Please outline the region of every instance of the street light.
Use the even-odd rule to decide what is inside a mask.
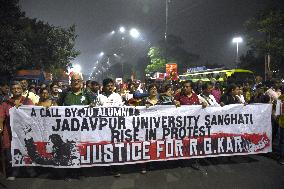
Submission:
[[[141,35],[140,34],[139,32],[136,28],[132,28],[129,32],[130,36],[136,39],[137,38]]]
[[[119,30],[122,34],[123,33],[125,32],[125,28],[124,27],[120,27]]]
[[[81,73],[82,68],[81,67],[79,64],[75,64],[73,67],[73,71],[79,73]]]
[[[238,48],[238,44],[243,42],[243,41],[242,37],[234,37],[232,40],[232,42],[237,44],[237,49],[236,60],[236,64],[237,64],[239,59],[238,58],[238,50],[239,52]]]
[[[104,54],[104,52],[100,52],[99,56],[102,57]]]

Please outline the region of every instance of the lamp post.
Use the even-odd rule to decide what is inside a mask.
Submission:
[[[167,39],[168,25],[168,16],[169,6],[170,0],[166,0],[166,7],[165,14],[166,12],[165,17],[165,31],[164,38],[166,42]]]
[[[122,56],[124,60],[125,59],[130,60],[132,57],[134,59],[138,53],[138,52],[133,51],[134,48],[131,48],[131,46],[139,44],[139,45],[142,43],[136,43],[140,41],[146,42],[145,41],[143,33],[144,32],[141,32],[139,28],[132,27],[120,25],[121,26],[116,29],[108,32],[108,37],[113,36],[112,40],[113,42],[111,50],[107,51],[113,52],[117,52],[117,54],[113,54],[109,55],[101,53],[101,58],[105,56],[110,56],[110,60],[107,62],[112,62],[112,60],[116,60],[120,61],[117,63],[121,63],[121,77],[123,78],[124,73],[127,73],[128,70],[122,61]],[[112,55],[116,58],[117,59],[112,59]],[[116,42],[119,47],[115,47]],[[139,50],[136,46],[135,49]],[[169,1],[171,0],[166,0]]]
[[[238,52],[239,54],[238,50],[239,51],[238,47],[239,43],[242,43],[243,41],[242,37],[234,37],[232,41],[234,44],[235,42],[237,47],[236,62],[236,67],[239,61],[239,57]]]
[[[117,36],[120,36],[122,40],[121,39],[119,50],[121,51],[125,51],[122,49],[125,49],[131,43],[131,39],[138,40],[142,40],[143,38],[143,36],[139,30],[139,29],[134,27],[130,28],[121,26],[118,30],[119,31],[117,32],[121,34]],[[122,76],[121,76],[123,79],[123,75],[124,71],[125,71],[123,62],[121,62],[121,70]],[[122,58],[116,54],[112,54],[117,58]]]

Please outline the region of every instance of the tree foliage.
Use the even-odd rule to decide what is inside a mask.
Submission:
[[[157,47],[152,47],[149,49],[148,56],[150,59],[150,64],[148,65],[147,66],[145,70],[146,73],[159,72],[164,72],[165,70],[165,66],[166,62],[165,58],[162,58],[161,52],[159,48]]]
[[[19,69],[41,69],[47,71],[54,72],[58,69],[65,69],[70,65],[70,61],[74,59],[80,53],[74,49],[76,36],[75,31],[75,26],[72,26],[66,29],[60,27],[56,27],[38,20],[25,17],[25,15],[18,6],[19,0],[0,0],[0,52],[1,50],[0,59],[0,72],[7,72],[12,73]]]
[[[246,54],[240,56],[240,64],[241,65],[237,66],[243,69],[247,69],[252,71],[260,75],[264,76],[264,63],[263,65],[264,60],[264,56],[256,55],[255,51],[251,50],[248,50]]]
[[[150,63],[147,67],[145,71],[147,72],[145,73],[158,72],[165,72],[165,64],[168,63],[177,63],[178,67],[178,71],[181,73],[186,71],[187,68],[191,66],[196,65],[196,62],[199,58],[199,56],[193,53],[188,52],[184,47],[184,42],[181,37],[173,35],[169,35],[166,42],[165,40],[160,40],[157,46],[151,47],[148,52],[148,56],[150,59]]]
[[[280,66],[284,59],[284,18],[283,3],[275,3],[274,5],[259,13],[253,18],[249,20],[245,23],[248,44],[253,51],[259,56],[264,56],[270,54],[272,58],[272,62],[276,68]]]

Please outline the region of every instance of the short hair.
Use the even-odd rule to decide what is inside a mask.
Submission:
[[[233,91],[231,90],[235,90],[238,86],[234,83],[230,83],[232,84],[228,85],[226,92],[226,94],[229,94]]]
[[[210,86],[213,86],[213,84],[209,82],[205,82],[207,83],[203,83],[202,86],[202,91],[207,89],[209,85]]]
[[[75,72],[73,74],[72,72],[71,79],[72,82],[72,78],[76,75],[79,76],[82,81],[83,79],[83,77],[81,73]]]
[[[156,84],[150,84],[148,87],[148,91],[150,91],[150,89],[156,87],[158,89]]]
[[[101,85],[96,81],[91,81],[91,85],[95,85],[96,86]]]
[[[192,86],[190,87],[193,87],[193,82],[190,80],[185,80],[184,82],[183,80],[182,86],[184,87],[185,84],[188,83]]]
[[[12,86],[16,85],[20,85],[22,89],[23,87],[20,81],[12,81],[10,85],[11,89],[12,87]]]
[[[109,83],[113,83],[114,85],[114,80],[110,78],[107,78],[103,80],[103,86],[105,86],[109,84]]]
[[[54,82],[50,84],[50,89],[52,89],[56,84],[59,88],[58,82]]]
[[[36,87],[32,86],[31,87],[30,85],[29,90],[34,89],[36,90]]]
[[[86,82],[86,86],[92,83],[92,81],[91,80],[87,80]]]
[[[10,85],[12,86],[13,85],[21,85],[21,82],[19,81],[12,81]]]
[[[46,87],[45,88],[41,88],[39,91],[39,95],[40,94],[45,90],[49,91],[47,92],[50,93],[49,89]]]
[[[167,84],[164,88],[164,92],[168,91],[168,90],[173,88],[174,87],[170,84]]]

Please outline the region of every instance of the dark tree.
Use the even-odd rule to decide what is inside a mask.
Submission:
[[[11,74],[20,69],[40,69],[51,72],[56,73],[56,70],[61,69],[65,69],[70,65],[70,61],[74,59],[79,53],[74,47],[76,37],[75,30],[75,26],[66,29],[64,28],[56,27],[38,20],[25,17],[25,14],[20,9],[18,5],[20,0],[0,0],[0,44],[0,65],[1,63],[0,72],[9,73]]]

